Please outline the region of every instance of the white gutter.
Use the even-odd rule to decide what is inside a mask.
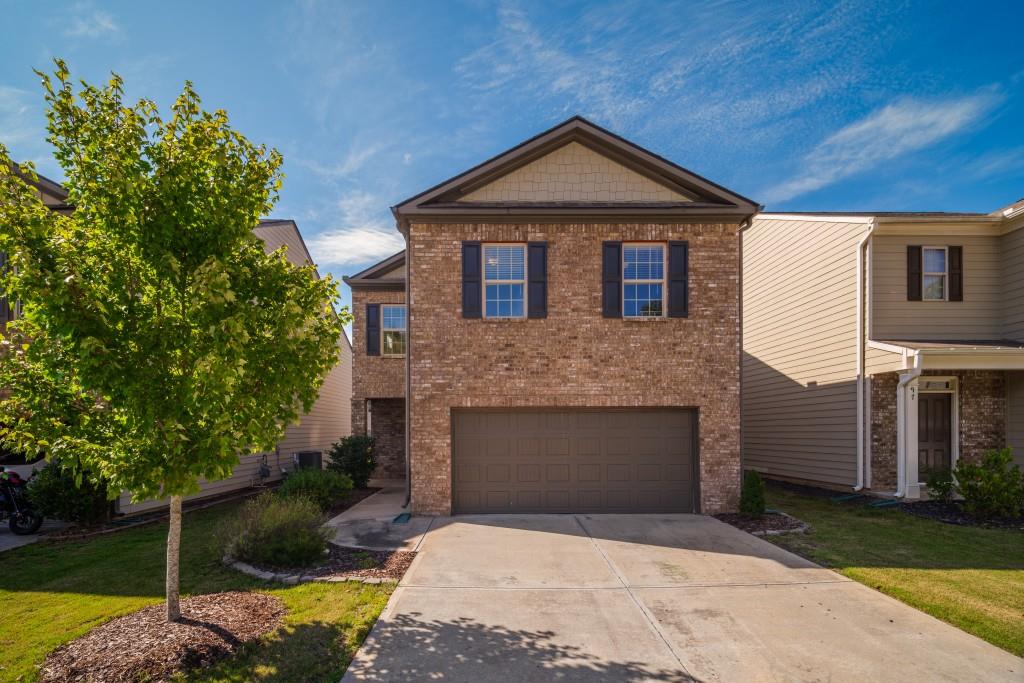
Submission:
[[[857,343],[856,360],[857,384],[856,388],[857,400],[856,452],[857,462],[857,476],[854,491],[861,491],[865,485],[865,405],[865,349],[866,339],[865,328],[866,324],[864,307],[866,282],[865,252],[876,226],[872,221],[857,247],[857,262],[856,325]]]
[[[907,393],[907,386],[921,375],[923,369],[918,364],[907,373],[900,375],[900,381],[897,387],[897,486],[896,497],[901,498],[905,496],[907,491],[907,474],[906,470],[908,429],[906,417]]]

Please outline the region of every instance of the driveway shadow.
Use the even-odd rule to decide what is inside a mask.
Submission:
[[[641,661],[607,661],[583,650],[579,647],[557,642],[555,631],[518,629],[480,623],[468,617],[446,620],[424,618],[420,612],[410,612],[377,623],[342,682],[370,681],[441,680],[455,682],[559,680],[565,681],[698,681],[681,671],[652,667]]]

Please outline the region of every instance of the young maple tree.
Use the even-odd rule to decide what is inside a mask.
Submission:
[[[111,491],[130,490],[135,501],[159,496],[171,499],[167,552],[167,617],[179,620],[178,566],[182,496],[198,491],[197,480],[229,477],[240,455],[272,449],[284,432],[316,399],[324,377],[339,359],[338,342],[347,309],[336,315],[337,284],[329,277],[318,279],[314,267],[293,267],[281,250],[268,255],[252,230],[274,205],[281,180],[279,153],[253,144],[231,128],[225,111],[206,112],[189,82],[164,120],[149,99],[125,105],[122,80],[116,74],[101,88],[82,82],[76,93],[65,64],[57,59],[53,76],[40,73],[48,107],[48,138],[64,171],[71,210],[66,216],[47,209],[25,177],[32,178],[31,166],[16,166],[0,145],[0,251],[7,253],[9,266],[0,280],[0,294],[21,302],[22,316],[10,325],[0,345],[0,442],[21,452],[44,452],[49,460],[78,473],[105,479]]]

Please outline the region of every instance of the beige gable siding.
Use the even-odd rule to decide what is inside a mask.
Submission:
[[[872,292],[873,304],[871,338],[880,340],[893,339],[928,340],[983,340],[998,339],[1003,336],[1003,305],[1001,299],[1001,263],[999,238],[994,236],[928,236],[876,235],[872,241]],[[941,246],[958,245],[963,246],[964,294],[962,302],[907,301],[907,245]]]
[[[334,442],[351,433],[352,348],[344,334],[339,341],[339,363],[327,374],[317,400],[309,412],[303,415],[299,424],[289,426],[276,451],[267,455],[267,463],[272,471],[267,481],[280,480],[282,468],[291,470],[294,454],[300,451],[318,450],[326,453]],[[258,471],[263,454],[241,456],[231,476],[221,480],[200,482],[200,492],[185,499],[190,500],[213,496],[259,484]],[[297,230],[290,222],[258,227],[256,234],[264,240],[268,254],[284,244],[288,246],[288,260],[299,266],[310,262]],[[166,505],[166,499],[155,499],[132,504],[129,492],[123,492],[119,499],[121,512],[131,514],[156,509]]]
[[[857,244],[867,229],[864,224],[797,220],[788,221],[757,219],[743,235],[743,465],[771,475],[853,486],[856,478],[856,268]]]
[[[1024,341],[1024,227],[1004,235],[1000,239],[1000,251],[1002,255],[1002,271],[1004,284],[1003,315],[1003,338]]]
[[[573,202],[596,201],[631,202],[664,201],[669,202],[690,201],[686,197],[576,142],[570,143],[464,196],[460,201],[471,202],[525,202],[560,201]]]

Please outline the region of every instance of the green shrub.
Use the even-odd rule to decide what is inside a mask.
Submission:
[[[740,513],[746,517],[757,518],[762,516],[765,512],[765,490],[763,481],[758,472],[754,470],[746,470],[742,483],[740,502]]]
[[[955,475],[957,489],[964,499],[963,507],[968,514],[982,519],[994,517],[1013,517],[1021,515],[1024,502],[1024,481],[1020,468],[1013,464],[1012,448],[986,451],[980,463],[972,463],[961,460],[956,464]]]
[[[350,477],[356,488],[365,488],[376,466],[375,445],[374,436],[348,436],[334,444],[330,452],[330,462],[327,467],[333,471],[344,473]]]
[[[223,524],[219,532],[225,555],[231,558],[263,566],[277,568],[308,567],[316,564],[324,559],[330,532],[322,526],[326,520],[317,503],[307,498],[299,497],[282,497],[268,492],[245,502],[235,515]]]
[[[88,475],[83,475],[80,485],[76,484],[75,476],[56,465],[48,465],[36,473],[29,483],[27,491],[32,505],[45,517],[80,524],[93,524],[105,521],[109,518],[111,506],[105,485],[91,481]]]
[[[930,499],[946,503],[951,502],[955,491],[955,482],[953,478],[952,473],[949,469],[939,469],[931,471],[928,475],[927,480],[928,495]]]
[[[306,468],[297,470],[289,474],[278,489],[278,494],[285,497],[304,497],[313,501],[323,510],[327,510],[353,488],[352,479],[347,475],[333,471]]]

